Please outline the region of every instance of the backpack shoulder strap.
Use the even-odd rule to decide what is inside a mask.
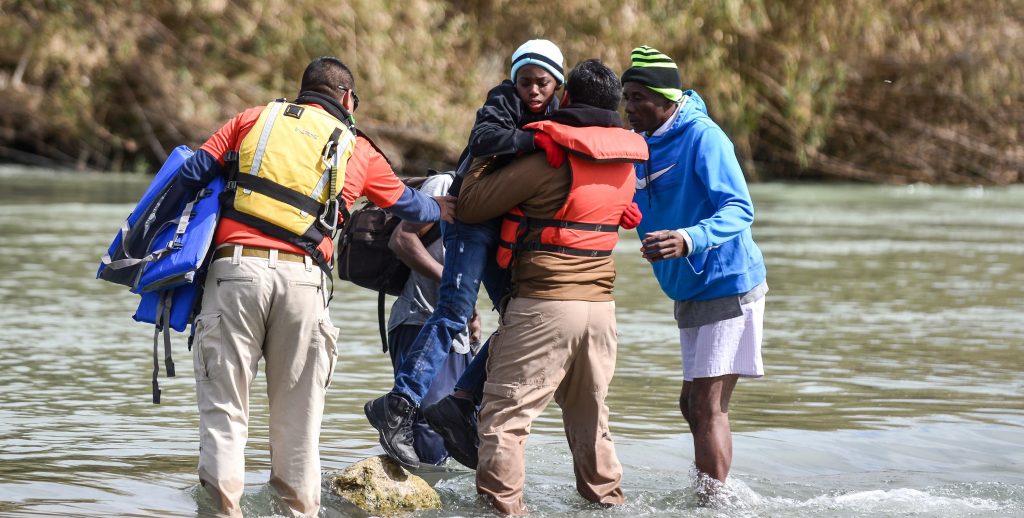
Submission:
[[[379,330],[382,346],[382,352],[387,353],[389,349],[389,345],[385,320],[385,298],[386,294],[383,289],[378,292],[378,318]]]

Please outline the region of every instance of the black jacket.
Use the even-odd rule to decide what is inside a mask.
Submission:
[[[521,129],[524,125],[548,118],[549,114],[558,108],[557,96],[552,99],[544,113],[533,113],[528,110],[516,92],[515,84],[510,80],[505,80],[488,92],[485,102],[477,112],[475,123],[470,133],[469,142],[459,160],[456,179],[448,193],[457,195],[463,178],[468,171],[474,157],[486,157],[498,155],[515,155],[535,150],[532,131]]]

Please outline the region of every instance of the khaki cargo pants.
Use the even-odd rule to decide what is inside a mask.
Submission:
[[[320,507],[320,466],[318,443],[326,390],[335,368],[337,331],[327,313],[322,270],[310,261],[280,260],[275,250],[266,258],[242,256],[237,246],[234,256],[213,261],[207,275],[201,313],[197,318],[193,352],[200,423],[200,451],[198,471],[200,481],[226,515],[241,516],[239,501],[244,488],[245,472],[243,453],[248,435],[250,387],[258,371],[258,360],[264,358],[269,405],[270,483],[294,514],[316,516]]]
[[[573,458],[577,491],[588,500],[607,505],[621,504],[625,499],[620,487],[622,471],[608,427],[608,411],[605,400],[614,371],[617,344],[614,302],[560,301],[518,297],[511,300],[503,316],[498,332],[491,342],[483,400],[478,424],[480,441],[477,480],[478,493],[487,495],[500,513],[516,515],[527,512],[522,496],[525,479],[524,452],[532,421],[542,412],[553,397],[561,408],[565,432]]]

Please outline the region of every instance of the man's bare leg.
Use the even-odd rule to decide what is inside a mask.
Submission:
[[[728,416],[728,405],[739,375],[726,375],[710,378],[697,378],[690,382],[684,382],[680,394],[680,409],[689,424],[694,443],[695,464],[698,471],[724,483],[731,467],[732,455],[732,444],[731,431]]]

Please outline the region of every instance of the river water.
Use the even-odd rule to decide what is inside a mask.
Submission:
[[[528,446],[527,502],[535,516],[1024,516],[1024,189],[768,184],[751,188],[758,212],[754,232],[770,270],[764,345],[765,378],[739,382],[730,410],[736,450],[728,500],[712,507],[698,507],[691,487],[692,445],[676,404],[682,375],[671,307],[639,253],[637,236],[625,233],[616,255],[619,272],[616,290],[620,339],[617,372],[610,390],[611,426],[624,470],[625,506],[600,511],[575,494],[571,461],[554,404],[535,424]],[[0,171],[0,516],[195,516],[203,513],[195,473],[198,446],[194,383],[184,336],[174,336],[178,378],[162,379],[163,405],[150,404],[151,327],[131,321],[137,298],[121,287],[94,280],[98,260],[147,182],[138,176],[64,174],[7,167]],[[342,332],[337,376],[328,396],[321,447],[324,468],[334,470],[383,451],[362,413],[362,403],[390,388],[390,365],[377,336],[375,294],[340,282],[331,311]],[[265,484],[269,470],[265,395],[253,399],[244,506],[248,516],[271,516],[275,509]],[[441,494],[445,509],[422,516],[491,516],[475,495],[473,473],[454,465],[424,473]],[[343,516],[347,508],[326,496],[323,516]],[[485,329],[495,327],[494,313],[486,313]]]

